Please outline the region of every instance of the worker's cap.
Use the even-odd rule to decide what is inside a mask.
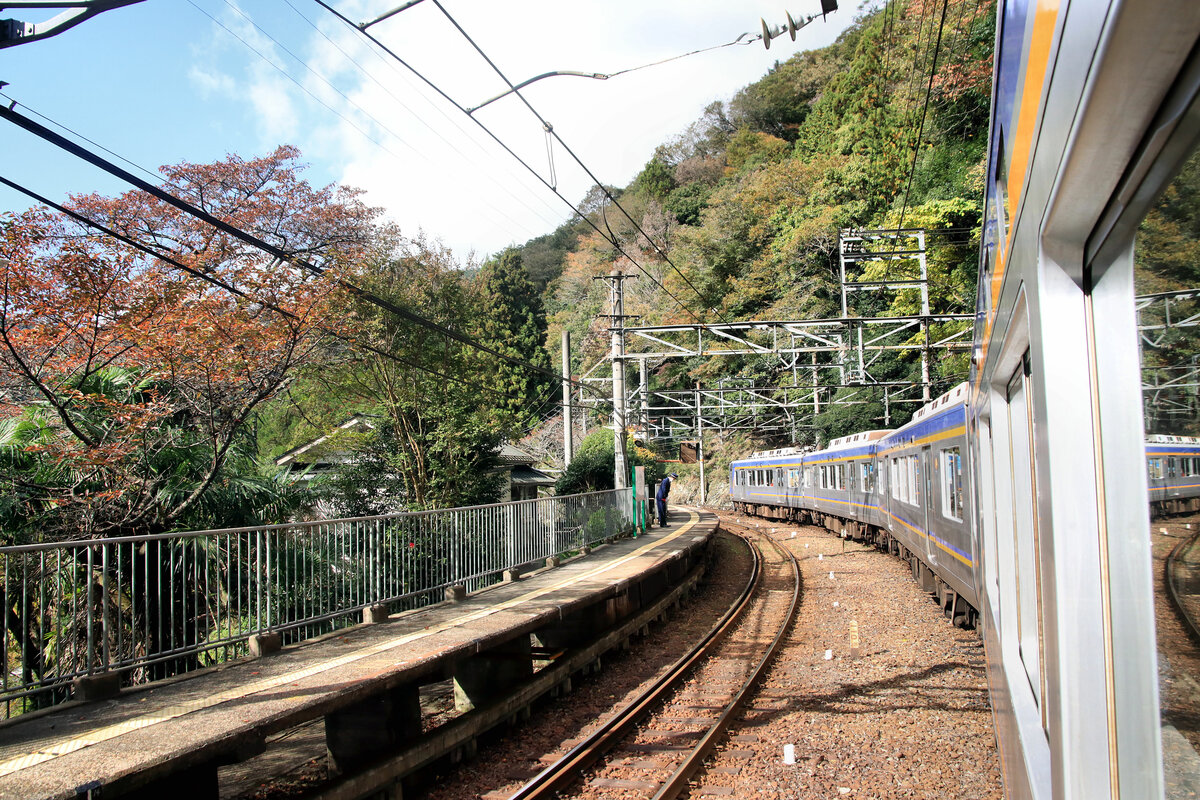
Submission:
[[[677,473],[670,473],[668,477],[669,477],[672,479],[674,479],[678,477]]]

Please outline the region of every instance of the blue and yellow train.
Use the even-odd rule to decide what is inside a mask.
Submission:
[[[939,599],[948,615],[959,625],[973,625],[978,605],[975,577],[976,547],[972,537],[970,496],[967,485],[965,383],[919,410],[908,424],[896,430],[869,431],[833,440],[827,449],[806,453],[791,450],[762,453],[734,462],[731,469],[731,500],[737,510],[765,517],[818,524],[854,539],[870,541],[909,561],[915,578]]]
[[[968,381],[926,408],[900,430],[846,436],[819,453],[777,452],[757,455],[733,465],[733,500],[745,511],[815,521],[851,535],[874,538],[904,556],[959,623],[977,622],[987,653],[989,683],[1006,793],[1011,798],[1078,800],[1194,797],[1200,779],[1200,648],[1192,652],[1162,591],[1164,534],[1151,531],[1149,510],[1196,511],[1200,471],[1200,441],[1150,436],[1144,415],[1143,356],[1158,348],[1148,366],[1173,368],[1168,385],[1195,387],[1200,351],[1175,317],[1155,324],[1171,336],[1144,336],[1142,295],[1200,289],[1200,83],[1200,3],[1195,0],[997,0],[995,51],[973,353]],[[1193,394],[1168,407],[1178,431],[1200,430]]]

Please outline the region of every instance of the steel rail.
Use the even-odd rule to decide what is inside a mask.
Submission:
[[[801,585],[798,561],[792,552],[769,537],[759,537],[767,539],[776,550],[790,562],[793,576],[793,595],[785,620],[767,651],[753,672],[747,679],[721,714],[717,721],[701,739],[660,790],[654,795],[652,800],[672,800],[685,789],[690,778],[699,768],[733,721],[734,715],[738,713],[751,693],[757,686],[781,648],[786,634],[791,627],[799,606]]]
[[[746,585],[735,602],[721,619],[688,652],[675,662],[665,675],[656,681],[631,702],[557,761],[550,765],[510,796],[510,800],[531,800],[556,797],[558,792],[580,777],[581,773],[619,742],[639,720],[651,711],[729,631],[748,607],[762,579],[762,557],[754,543],[747,540],[753,557],[753,567]]]
[[[1200,647],[1200,625],[1194,617],[1189,613],[1181,599],[1175,578],[1175,566],[1177,559],[1184,558],[1184,553],[1194,547],[1200,537],[1200,530],[1190,537],[1176,544],[1166,558],[1164,564],[1164,580],[1169,598],[1193,643]]]

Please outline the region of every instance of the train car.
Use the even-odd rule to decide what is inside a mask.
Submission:
[[[1148,489],[1153,511],[1157,514],[1179,514],[1200,511],[1200,438],[1168,435],[1153,435],[1148,438],[1146,448]]]
[[[811,521],[837,523],[825,526],[843,533],[859,535],[867,524],[877,524],[879,505],[879,490],[876,484],[876,443],[890,432],[886,431],[869,431],[834,439],[826,449],[805,455],[802,462],[805,491],[803,505]]]
[[[1013,798],[1154,798],[1181,796],[1200,762],[1192,742],[1173,722],[1168,694],[1198,677],[1170,674],[1181,666],[1156,650],[1156,620],[1155,573],[1151,543],[1136,296],[1190,282],[1187,259],[1158,260],[1169,241],[1154,234],[1173,224],[1185,240],[1196,227],[1195,212],[1167,188],[1180,174],[1193,175],[1200,128],[1200,3],[1184,0],[1000,0],[973,361],[967,400],[967,426],[975,491],[976,582],[1006,794]],[[1138,233],[1154,215],[1147,238]]]
[[[913,572],[927,590],[935,593],[950,617],[960,624],[972,623],[978,603],[975,579],[976,546],[972,539],[972,521],[969,487],[965,483],[968,450],[965,406],[966,384],[962,384],[919,410],[910,422],[878,441],[879,472],[886,475],[886,490],[879,503],[886,515],[886,530],[914,557]]]
[[[958,457],[967,464],[962,512],[972,539],[953,557],[930,541],[939,504],[955,496],[933,450],[903,429],[875,442],[876,490],[885,485],[888,536],[910,535],[908,546],[939,567],[967,566],[975,590],[1007,797],[1065,800],[1188,797],[1200,768],[1195,720],[1200,713],[1200,675],[1190,672],[1200,653],[1179,654],[1180,644],[1156,639],[1157,614],[1175,613],[1157,596],[1149,519],[1151,505],[1191,511],[1197,461],[1190,441],[1146,441],[1141,358],[1156,344],[1139,339],[1138,295],[1200,288],[1200,265],[1187,255],[1200,241],[1200,5],[1193,0],[999,0],[974,349]],[[1155,366],[1174,357],[1183,376],[1200,361],[1200,351],[1176,339],[1175,352],[1154,352]],[[922,503],[905,502],[914,485],[925,494]],[[1180,430],[1194,430],[1200,420],[1188,419]],[[804,455],[815,463],[837,454]]]
[[[733,462],[731,467],[730,494],[735,507],[746,512],[779,519],[798,519],[798,513],[803,505],[803,489],[801,477],[801,460],[803,451],[798,448],[785,448],[752,454],[749,458]]]

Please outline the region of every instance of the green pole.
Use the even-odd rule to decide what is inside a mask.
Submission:
[[[644,510],[638,500],[636,492],[636,466],[631,462],[631,478],[630,482],[632,494],[632,501],[634,509],[634,516],[635,530],[634,534],[635,538],[641,533],[645,531],[643,518]]]

